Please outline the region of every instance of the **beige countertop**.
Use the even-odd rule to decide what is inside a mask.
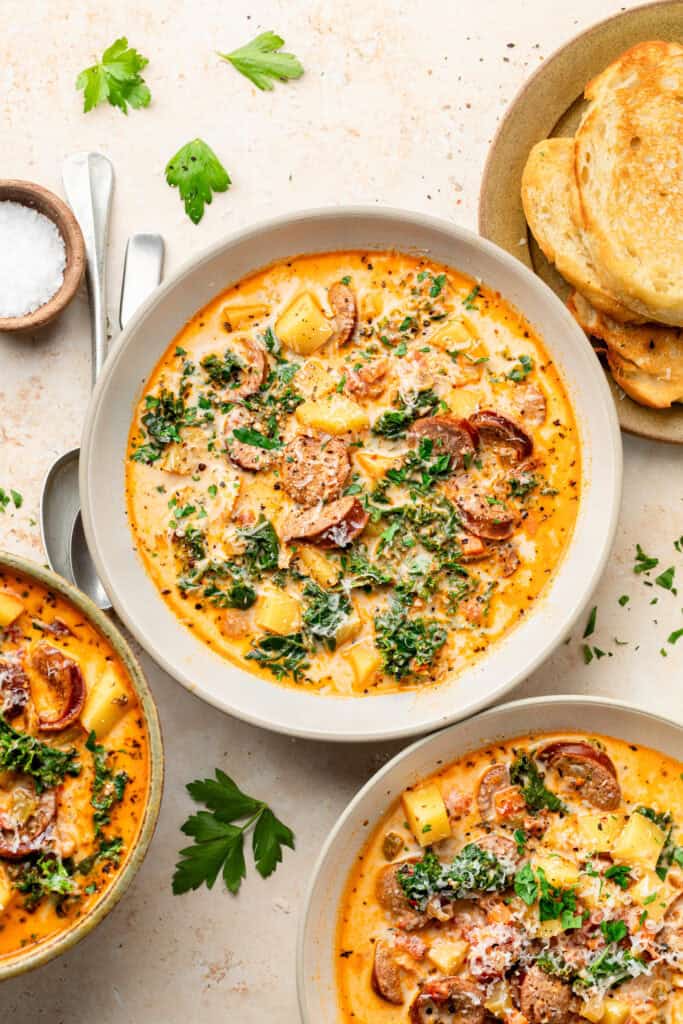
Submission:
[[[395,0],[252,0],[137,0],[3,0],[0,39],[0,142],[3,176],[31,179],[60,192],[60,161],[68,152],[101,148],[115,163],[116,181],[108,266],[110,318],[115,323],[125,241],[134,231],[159,231],[167,241],[167,273],[224,234],[267,216],[304,207],[349,202],[381,203],[426,211],[474,228],[480,172],[496,125],[517,88],[550,52],[588,24],[626,6],[616,0],[576,0],[569,6],[540,0],[434,0],[428,5]],[[294,939],[302,895],[319,848],[338,814],[358,786],[400,746],[336,748],[272,735],[230,719],[193,698],[142,655],[162,717],[167,753],[167,782],[160,823],[147,860],[128,895],[103,925],[66,956],[31,975],[4,984],[0,997],[3,1019],[18,1024],[148,1024],[296,1022]],[[683,578],[683,557],[672,544],[683,532],[681,452],[673,447],[625,438],[625,494],[615,549],[595,598],[599,611],[594,641],[607,655],[584,665],[579,631],[516,692],[517,696],[567,692],[611,695],[683,718],[683,642],[674,648],[665,639],[683,624],[682,598],[647,586],[632,572],[636,542]],[[78,443],[89,388],[89,329],[84,289],[58,325],[33,339],[0,335],[0,485],[23,493],[23,508],[0,515],[0,546],[44,562],[37,522],[41,479],[55,456]],[[192,806],[183,785],[219,766],[233,775],[247,791],[266,797],[297,834],[297,848],[267,883],[251,873],[237,899],[217,889],[174,898],[169,885],[178,849],[184,844],[179,827]],[[153,93],[152,106],[127,117],[107,106],[83,116],[74,77],[121,33],[151,61],[144,75]],[[199,135],[213,146],[232,175],[232,190],[216,198],[197,228],[185,218],[177,193],[163,182],[164,164],[182,144]],[[263,94],[216,58],[215,49],[230,50],[270,27],[279,32],[306,67],[305,78]]]

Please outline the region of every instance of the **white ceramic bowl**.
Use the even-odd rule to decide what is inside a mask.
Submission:
[[[96,386],[84,429],[80,463],[80,492],[86,535],[102,580],[117,612],[139,641],[171,675],[204,700],[242,719],[285,733],[329,740],[373,740],[420,734],[472,714],[502,696],[543,661],[564,638],[585,607],[608,557],[615,529],[621,489],[621,441],[613,403],[597,359],[580,328],[553,293],[523,265],[492,244],[456,226],[421,214],[385,209],[337,208],[282,217],[237,234],[192,260],[152,296],[132,320],[111,353]],[[541,334],[570,392],[581,436],[583,460],[582,497],[575,531],[568,551],[544,597],[534,607],[532,614],[484,657],[448,682],[422,691],[360,698],[326,696],[277,685],[248,674],[216,655],[177,621],[156,590],[133,548],[124,502],[124,470],[128,432],[133,412],[149,374],[176,333],[195,312],[226,287],[254,269],[288,255],[346,248],[395,249],[422,252],[487,282],[521,310]]]
[[[335,947],[338,910],[349,873],[358,854],[387,810],[406,788],[466,754],[492,743],[524,734],[555,731],[573,732],[583,724],[593,732],[648,746],[678,759],[683,753],[683,726],[635,707],[606,699],[559,696],[518,701],[485,712],[417,742],[398,755],[370,779],[344,811],[328,838],[314,870],[299,928],[297,951],[297,987],[303,1024],[335,1024],[340,1019],[335,984]]]

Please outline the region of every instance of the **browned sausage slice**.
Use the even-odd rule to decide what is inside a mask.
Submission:
[[[495,816],[495,808],[494,799],[496,793],[508,787],[510,783],[508,766],[500,763],[488,767],[480,779],[477,794],[477,803],[480,815],[483,821],[491,821]]]
[[[517,462],[529,456],[532,452],[533,446],[531,439],[515,422],[493,410],[480,410],[469,417],[469,423],[472,428],[477,431],[482,446],[489,447],[498,452],[502,458]]]
[[[520,565],[520,559],[514,544],[507,543],[500,546],[497,550],[497,555],[503,577],[507,578],[513,575]]]
[[[28,702],[29,694],[29,680],[18,657],[9,657],[0,659],[0,712],[8,721],[23,712]]]
[[[386,377],[389,367],[388,361],[384,358],[361,364],[357,369],[355,365],[348,371],[346,381],[346,389],[355,397],[363,398],[368,397],[377,398],[383,393],[386,387]]]
[[[621,803],[621,792],[615,767],[607,754],[588,743],[580,741],[554,741],[537,750],[535,756],[542,761],[558,771],[561,776],[568,777],[573,781],[574,788],[594,806],[602,810],[615,810]]]
[[[428,923],[428,915],[417,911],[412,908],[401,886],[398,876],[399,872],[409,861],[389,865],[381,870],[376,881],[376,897],[378,902],[389,915],[397,927],[407,931],[423,928]]]
[[[567,983],[546,973],[537,966],[532,966],[525,974],[520,987],[520,1008],[531,1024],[568,1024],[572,1018],[571,1009],[571,989]]]
[[[474,456],[478,443],[477,434],[468,421],[448,415],[426,417],[416,420],[409,429],[407,435],[408,442],[417,448],[421,440],[426,438],[433,441],[433,455],[451,454],[451,469],[455,470],[463,466],[466,459]]]
[[[79,667],[76,662],[62,651],[45,641],[40,641],[32,653],[31,660],[33,665],[46,679],[51,688],[56,689],[61,699],[61,706],[56,715],[50,716],[40,714],[38,718],[40,730],[52,732],[61,731],[78,720],[85,704],[86,690],[84,679]]]
[[[227,414],[224,427],[224,434],[227,451],[232,462],[246,470],[257,471],[269,467],[273,460],[274,456],[273,452],[239,441],[233,433],[236,428],[251,428],[263,433],[261,425],[252,414],[240,406],[236,406]]]
[[[355,297],[353,291],[345,284],[338,282],[329,287],[328,299],[335,317],[336,334],[335,339],[339,345],[343,345],[350,339],[356,325],[357,313]]]
[[[241,343],[244,353],[244,368],[238,386],[230,391],[228,397],[233,400],[249,397],[257,393],[265,382],[269,372],[268,359],[264,348],[249,338],[245,338]]]
[[[333,547],[346,548],[364,530],[370,516],[359,500],[351,495],[338,499],[321,508],[296,510],[287,517],[281,526],[281,535],[284,542],[295,540],[304,540],[322,547]]]
[[[395,949],[386,941],[380,940],[375,943],[373,964],[372,981],[373,988],[381,998],[395,1005],[401,1005],[404,999],[402,982],[403,978],[402,970],[397,960]]]
[[[525,386],[516,386],[513,397],[520,417],[527,426],[538,426],[545,421],[547,413],[547,402],[543,392],[536,384],[529,384]]]
[[[425,982],[412,1004],[410,1010],[410,1024],[466,1024],[483,1024],[486,1016],[483,991],[476,985],[460,977],[454,976]]]
[[[11,860],[19,860],[50,847],[53,836],[53,825],[57,812],[57,803],[55,791],[51,789],[45,791],[37,798],[32,782],[20,783],[17,787],[24,791],[21,795],[21,802],[32,807],[28,816],[23,821],[8,812],[0,812],[0,858]],[[15,802],[19,804],[18,793]]]
[[[494,856],[505,865],[511,868],[515,867],[520,863],[521,857],[515,842],[511,837],[497,832],[492,832],[474,841],[477,846]]]
[[[327,439],[298,435],[284,449],[281,467],[281,477],[285,491],[297,502],[308,507],[316,505],[322,501],[330,501],[338,497],[344,487],[350,471],[350,463],[347,445],[343,439],[336,437]]]
[[[482,496],[475,492],[462,493],[457,497],[456,502],[465,527],[469,532],[483,539],[498,541],[508,539],[514,531],[515,525],[514,515],[506,508],[497,503],[491,504]]]

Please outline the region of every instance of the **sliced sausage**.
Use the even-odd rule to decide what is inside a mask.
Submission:
[[[520,989],[520,1008],[531,1024],[569,1024],[572,1018],[571,1009],[571,988],[567,983],[546,973],[537,966],[532,966],[524,975]]]
[[[70,627],[59,618],[55,618],[49,624],[43,621],[33,617],[32,624],[42,632],[57,637],[73,636],[74,634]]]
[[[386,388],[386,378],[389,368],[389,362],[384,358],[361,364],[356,370],[355,366],[348,371],[346,379],[346,389],[354,397],[363,398],[367,397],[374,398],[380,397]]]
[[[328,294],[328,300],[334,314],[336,333],[335,340],[340,345],[344,345],[352,335],[356,324],[357,314],[355,295],[349,286],[338,281],[330,287]]]
[[[683,953],[683,894],[675,899],[666,912],[664,919],[664,925],[659,933],[657,937],[658,941],[677,953]]]
[[[487,982],[502,978],[518,961],[525,947],[527,940],[525,931],[517,925],[504,922],[494,922],[474,931],[470,936],[470,950],[468,956],[468,966],[471,974],[480,981]]]
[[[281,533],[283,541],[304,540],[322,547],[335,547],[344,548],[351,544],[362,532],[368,521],[369,515],[359,500],[351,495],[338,499],[319,509],[310,509],[296,510],[289,515],[282,524]]]
[[[425,982],[412,1004],[410,1010],[410,1024],[467,1024],[484,1024],[486,1013],[484,1005],[484,993],[477,985],[461,977],[454,976]]]
[[[227,450],[229,457],[233,463],[246,470],[257,471],[268,467],[273,463],[274,453],[256,446],[244,443],[235,438],[233,433],[236,428],[251,428],[263,433],[262,426],[253,415],[241,406],[235,406],[226,416],[224,428],[224,436]]]
[[[0,714],[10,720],[23,712],[28,702],[29,696],[29,681],[21,663],[17,657],[9,657],[0,659]]]
[[[499,454],[502,458],[516,462],[529,457],[533,448],[531,438],[512,420],[493,410],[482,410],[470,416],[468,421],[471,428],[477,432],[482,446],[491,448]]]
[[[507,540],[515,530],[515,516],[504,506],[496,503],[490,504],[480,493],[472,492],[461,492],[456,499],[456,503],[466,529],[471,533],[481,538],[494,541]]]
[[[283,452],[281,467],[281,478],[284,489],[295,501],[308,507],[316,505],[323,501],[330,501],[338,497],[344,487],[350,471],[350,462],[347,444],[342,438],[334,437],[327,439],[299,435],[287,444]]]
[[[486,769],[479,782],[477,793],[477,804],[482,821],[492,821],[495,816],[495,806],[494,802],[495,794],[510,785],[509,770],[508,765],[497,763]]]
[[[451,469],[454,470],[464,465],[466,457],[472,458],[476,451],[478,441],[476,432],[467,420],[462,420],[449,415],[423,417],[414,422],[407,433],[408,442],[414,447],[418,447],[421,440],[426,438],[433,441],[433,455],[449,454],[451,458]]]
[[[506,578],[514,574],[520,565],[520,559],[514,544],[507,543],[499,546],[496,553],[501,570],[502,576]]]
[[[266,352],[263,347],[248,337],[242,341],[244,367],[237,387],[230,390],[229,397],[234,400],[249,397],[257,393],[266,381],[269,371],[269,365]]]
[[[425,927],[428,921],[428,915],[417,911],[412,908],[401,886],[398,875],[399,871],[409,862],[405,861],[389,865],[381,870],[376,880],[376,897],[380,905],[390,916],[397,927],[407,931],[411,931]]]
[[[535,752],[535,756],[564,777],[569,777],[573,785],[590,804],[602,810],[613,810],[619,807],[621,800],[621,792],[615,767],[607,754],[588,743],[580,741],[556,741],[546,745]]]
[[[474,844],[497,858],[506,867],[513,869],[519,864],[521,857],[518,851],[516,842],[510,837],[500,833],[492,832],[474,841]]]
[[[543,392],[536,384],[528,384],[524,386],[517,386],[514,391],[513,398],[514,404],[520,417],[527,426],[538,426],[545,421],[547,413],[547,402]]]
[[[11,860],[20,860],[34,853],[50,848],[54,833],[53,825],[57,812],[57,801],[54,789],[45,790],[38,798],[31,780],[16,786],[12,794],[12,800],[18,813],[0,812],[0,858]],[[23,805],[23,810],[21,814],[17,810]]]
[[[397,960],[396,951],[389,943],[383,940],[378,940],[375,944],[372,977],[373,988],[381,998],[395,1005],[403,1004],[403,971]]]
[[[57,690],[61,703],[58,712],[51,716],[40,714],[38,718],[39,727],[43,731],[55,732],[63,730],[78,720],[85,704],[86,692],[85,681],[77,663],[62,651],[45,641],[40,641],[32,652],[31,661],[35,669],[45,677],[51,689]]]

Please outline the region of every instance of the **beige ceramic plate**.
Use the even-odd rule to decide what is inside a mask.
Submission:
[[[20,953],[0,959],[0,982],[39,966],[68,950],[88,934],[109,913],[122,897],[141,865],[151,841],[159,813],[163,784],[164,760],[160,727],[155,703],[141,668],[124,638],[112,622],[92,601],[57,574],[29,560],[0,551],[0,567],[21,573],[34,579],[47,588],[60,594],[78,608],[97,631],[103,635],[117,653],[126,669],[139,701],[148,731],[150,747],[150,776],[147,802],[136,841],[114,882],[86,915],[80,918],[74,927],[49,937],[25,953]]]
[[[564,301],[568,296],[570,288],[541,253],[528,230],[522,207],[520,192],[522,172],[529,152],[533,145],[547,137],[574,135],[583,109],[582,93],[586,83],[629,47],[649,39],[683,42],[683,0],[667,0],[633,8],[598,24],[578,36],[550,57],[524,85],[511,105],[494,139],[484,171],[479,203],[479,230],[483,236],[493,241],[533,269]],[[614,384],[611,375],[607,374],[623,430],[646,438],[683,444],[683,406],[678,405],[669,410],[651,410],[632,401]]]

